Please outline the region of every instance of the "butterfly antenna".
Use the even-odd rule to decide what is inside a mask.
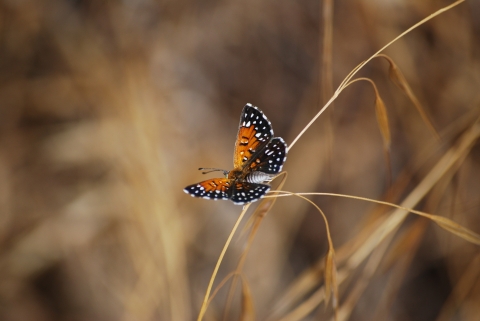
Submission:
[[[214,168],[199,168],[199,170],[208,170],[201,173],[204,174],[205,174],[218,171],[221,171],[225,174],[223,175],[227,175],[228,173],[228,171],[222,169]]]

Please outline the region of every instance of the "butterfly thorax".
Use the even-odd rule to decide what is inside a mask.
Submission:
[[[242,180],[244,179],[246,175],[242,170],[234,169],[229,172],[228,173],[227,177],[228,179],[237,180]]]

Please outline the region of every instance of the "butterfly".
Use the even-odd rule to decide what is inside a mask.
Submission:
[[[231,200],[236,206],[256,201],[264,196],[270,189],[269,182],[281,171],[287,155],[287,146],[283,139],[274,135],[271,123],[260,109],[248,103],[242,110],[234,152],[233,162],[235,167],[230,171],[213,168],[200,168],[200,170],[211,170],[203,174],[215,171],[223,171],[224,177],[210,179],[185,187],[184,192],[194,197],[216,200]]]

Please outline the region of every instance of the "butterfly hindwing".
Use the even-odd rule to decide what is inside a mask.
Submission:
[[[237,182],[233,185],[231,199],[236,205],[240,205],[256,201],[261,198],[270,190],[270,186],[263,184],[250,183],[243,181],[245,182]]]
[[[256,155],[254,155],[254,158],[250,164],[249,170],[260,171],[269,174],[276,174],[280,172],[286,159],[287,150],[287,146],[283,139],[279,137],[275,137]]]
[[[234,168],[239,169],[244,167],[255,154],[257,152],[263,148],[269,142],[273,136],[273,130],[270,122],[260,109],[250,104],[248,104],[243,108],[234,151]]]
[[[227,178],[214,178],[212,179],[206,180],[199,183],[190,185],[185,188],[184,191],[189,194],[193,197],[201,197],[207,199],[219,200],[218,199],[226,200],[230,199],[230,197],[232,190],[231,186],[232,184],[232,180]]]

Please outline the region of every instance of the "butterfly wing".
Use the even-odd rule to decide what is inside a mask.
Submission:
[[[226,200],[230,199],[232,192],[232,180],[227,178],[215,178],[206,180],[199,183],[190,185],[185,188],[184,192],[194,197],[217,200],[221,199]]]
[[[261,150],[260,150],[258,154],[254,155],[252,161],[249,166],[249,171],[258,171],[263,172],[269,174],[276,174],[280,172],[286,159],[287,150],[287,146],[283,139],[279,137],[275,137]]]
[[[246,104],[242,111],[234,152],[234,169],[242,169],[252,158],[256,153],[266,146],[273,136],[273,130],[270,122],[260,109],[250,104]]]
[[[247,203],[254,202],[263,197],[270,189],[270,185],[251,183],[244,181],[242,182],[236,182],[232,187],[232,191],[231,200],[237,205],[242,205]]]

